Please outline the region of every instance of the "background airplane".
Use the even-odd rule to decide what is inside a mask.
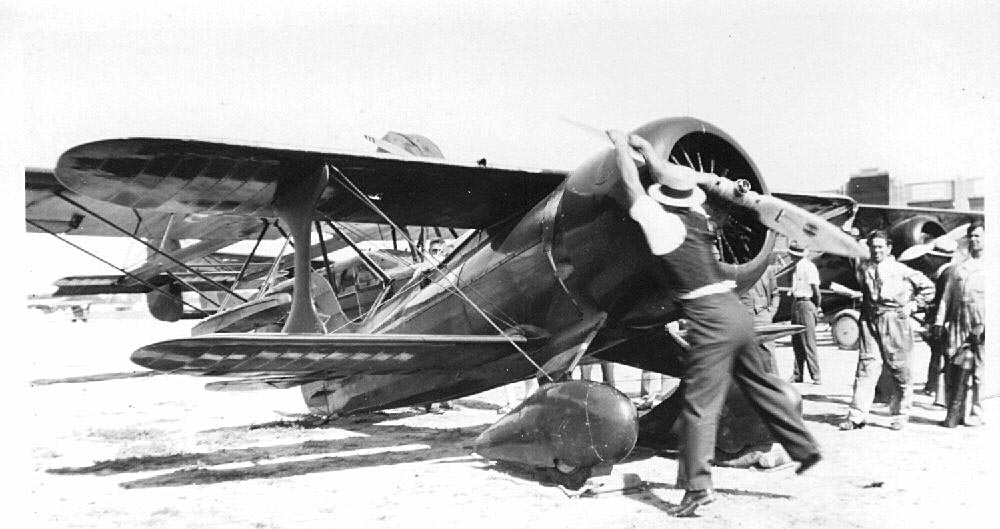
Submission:
[[[907,250],[915,246],[929,244],[939,237],[952,237],[958,242],[964,239],[964,226],[975,219],[983,219],[983,212],[978,211],[881,205],[857,204],[855,213],[845,220],[843,226],[862,240],[869,233],[877,229],[886,231],[892,243],[892,254],[898,258]],[[831,325],[831,335],[837,346],[843,349],[856,349],[859,337],[859,312],[850,293],[859,289],[851,260],[842,256],[813,251],[809,257],[816,265],[820,275],[821,305],[824,319]],[[779,289],[784,293],[789,290],[791,279],[790,259],[786,254],[788,239],[780,236],[776,244],[776,261],[783,272],[778,277]],[[791,313],[791,299],[783,294],[774,322],[788,321]],[[905,263],[932,278],[935,271],[931,263],[922,257]],[[960,251],[955,257],[960,258],[965,246],[960,244]],[[794,201],[798,198],[787,196]]]

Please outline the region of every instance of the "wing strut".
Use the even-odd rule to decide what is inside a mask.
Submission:
[[[353,249],[366,265],[374,274],[378,275],[383,286],[383,288],[387,286],[390,280],[383,270],[374,263],[344,232],[334,224],[331,220],[327,219],[327,225],[349,245]]]
[[[178,265],[188,270],[200,278],[219,289],[245,302],[247,300],[230,289],[208,277],[179,260],[168,253],[164,252],[96,213],[77,202],[64,195],[61,191],[53,193],[63,200],[89,214],[123,234],[139,242],[148,248],[161,255]],[[196,289],[196,292],[204,298],[209,298]]]
[[[406,231],[399,229],[396,223],[392,221],[385,212],[375,204],[348,178],[334,166],[327,166],[335,175],[338,183],[365,205],[382,218],[394,229],[401,231],[407,242],[414,248],[414,242]],[[446,273],[440,276],[448,282],[453,291],[469,304],[473,308],[502,336],[507,336],[511,344],[526,359],[545,377],[550,381],[554,381],[547,371],[530,357],[525,351],[498,326],[494,320],[471,299],[450,279]],[[429,256],[424,254],[425,259]]]
[[[325,324],[320,320],[313,303],[309,246],[312,218],[316,203],[329,180],[329,168],[324,163],[318,170],[299,179],[283,179],[275,193],[273,204],[281,221],[288,229],[294,248],[294,279],[291,308],[282,332],[288,333],[326,334]]]
[[[317,235],[319,239],[319,243],[321,248],[324,263],[326,278],[332,289],[335,285],[334,278],[332,275],[324,235],[322,231],[320,221],[316,220],[314,224]]]
[[[259,245],[269,229],[271,224],[270,224],[269,220],[261,218],[263,225],[253,248],[244,261],[233,283],[233,290],[236,290],[258,249]],[[231,300],[231,296],[227,296],[221,305],[225,306]]]
[[[47,233],[80,251],[113,268],[130,278],[137,281],[153,291],[158,291],[160,288],[141,278],[111,263],[97,255],[68,240],[36,222],[26,218],[26,222],[38,229]],[[174,296],[165,291],[161,291],[164,295],[181,303],[207,316],[211,314],[210,313],[183,300],[182,296]]]

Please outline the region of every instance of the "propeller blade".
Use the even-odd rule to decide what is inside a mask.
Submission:
[[[868,251],[845,232],[817,215],[770,195],[761,195],[752,191],[741,189],[732,181],[714,174],[701,172],[689,167],[677,164],[683,170],[689,170],[696,182],[706,190],[725,200],[756,211],[762,224],[773,230],[815,250],[843,256],[863,258],[868,257]],[[611,141],[606,132],[589,125],[564,117],[563,121],[592,136],[601,138],[605,141]],[[639,153],[633,150],[632,156],[641,167],[646,162]]]
[[[708,192],[730,202],[756,211],[762,224],[771,229],[816,251],[851,257],[864,258],[868,257],[868,251],[849,234],[819,216],[772,195],[763,195],[749,190],[745,191],[733,181],[711,174],[698,172],[688,168],[695,176],[696,182]]]
[[[606,131],[601,130],[591,126],[565,117],[561,117],[562,120],[568,124],[589,135],[607,142],[611,141]],[[645,166],[645,159],[637,151],[633,150],[632,153],[632,157],[639,168]]]

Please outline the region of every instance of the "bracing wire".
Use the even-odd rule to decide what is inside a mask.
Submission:
[[[552,377],[497,325],[493,319],[484,311],[445,273],[441,277],[450,285],[451,289],[483,317],[485,321],[501,335],[507,337],[511,345],[550,381],[553,381]],[[414,242],[406,231],[402,229],[394,222],[350,180],[334,166],[329,166],[330,170],[338,176],[338,181],[352,194],[359,200],[386,221],[392,228],[401,233],[410,244],[415,246]],[[431,256],[420,248],[426,259]]]

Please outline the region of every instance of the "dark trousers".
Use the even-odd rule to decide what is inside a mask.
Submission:
[[[816,321],[816,308],[812,301],[796,299],[793,303],[791,318],[791,323],[806,326],[803,331],[792,336],[792,342],[795,360],[793,371],[793,379],[798,382],[802,382],[804,377],[803,364],[807,366],[813,381],[819,381],[821,377],[819,368],[815,333]]]
[[[692,490],[712,488],[710,464],[714,457],[719,418],[731,381],[735,382],[771,433],[784,447],[793,460],[799,461],[818,452],[817,444],[805,425],[793,402],[781,390],[787,384],[775,376],[767,373],[756,343],[751,316],[732,292],[682,301],[683,316],[688,320],[688,341],[690,345],[683,358],[685,391],[683,408],[680,416],[683,430],[680,447],[677,486]]]
[[[939,390],[939,385],[942,381],[942,375],[945,362],[945,353],[948,345],[945,340],[940,337],[936,338],[931,337],[926,341],[930,349],[930,356],[928,366],[926,382],[924,388],[924,392],[935,392]]]
[[[600,362],[600,366],[602,373],[603,383],[613,386],[615,386],[614,367],[612,362]],[[585,365],[580,365],[581,375],[581,380],[593,380],[592,376],[594,364],[587,364]]]
[[[765,370],[769,373],[775,375],[779,375],[774,355],[774,341],[761,341],[759,344],[759,351]],[[753,321],[754,325],[766,325],[773,323],[773,318],[769,312],[762,312],[759,314],[755,315]]]

